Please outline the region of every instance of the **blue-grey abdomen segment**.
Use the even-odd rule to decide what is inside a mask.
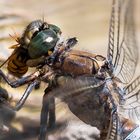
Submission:
[[[40,31],[31,41],[28,48],[29,56],[32,58],[37,58],[43,55],[47,54],[48,50],[49,50],[55,47],[56,44],[59,38],[58,37],[55,31],[54,31],[50,29],[45,29],[47,30]]]

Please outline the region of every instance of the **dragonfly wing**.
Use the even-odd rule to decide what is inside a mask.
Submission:
[[[140,83],[140,74],[138,77],[127,86],[125,88],[125,94],[128,95],[135,91],[139,89]]]
[[[108,56],[107,56],[109,61],[111,61],[114,67],[114,74],[124,83],[129,83],[131,79],[132,79],[135,72],[136,67],[138,60],[138,49],[136,41],[135,32],[134,20],[133,13],[133,8],[134,8],[132,0],[113,0],[112,12],[111,17],[110,27],[109,34],[109,39]]]
[[[81,120],[87,124],[98,127],[99,129],[102,128],[103,123],[100,122],[106,122],[105,116],[104,113],[104,106],[100,103],[99,94],[103,89],[105,84],[105,81],[100,79],[101,80],[94,78],[96,77],[89,77],[81,76],[83,77],[73,78],[67,79],[62,85],[55,89],[51,91],[50,96],[54,96],[57,97],[58,101],[56,105],[57,106],[58,106],[63,102],[65,102],[72,113],[74,114]],[[63,77],[66,78],[68,77]]]
[[[92,90],[90,89],[94,90],[93,89],[98,91],[98,90],[102,89],[102,88],[104,85],[105,81],[100,79],[98,79],[94,77],[81,76],[79,77],[75,78],[67,77],[69,78],[65,77],[63,78],[65,79],[61,79],[61,76],[58,80],[58,83],[60,83],[60,86],[59,87],[54,89],[55,90],[52,90],[51,96],[54,96],[59,98],[60,99],[65,101],[66,100],[69,98],[77,96],[80,94],[86,93],[85,94],[90,91]]]
[[[111,61],[112,64],[114,61],[116,50],[117,49],[118,49],[117,43],[116,45],[116,41],[117,42],[115,39],[117,38],[115,33],[117,30],[116,26],[117,27],[119,23],[115,21],[119,21],[115,19],[119,17],[115,15],[117,14],[119,10],[118,9],[119,5],[118,7],[119,4],[117,0],[113,0],[112,7],[111,17],[110,21],[109,36],[109,38],[108,50],[107,57],[110,62]],[[115,47],[117,46],[117,48]]]
[[[131,104],[127,105],[127,104],[123,106],[120,107],[120,113],[124,115],[124,117],[126,117],[130,119],[136,123],[140,125],[140,103],[134,102]]]
[[[140,124],[140,76],[138,76],[134,81],[125,88],[125,93],[124,97],[125,101],[124,104],[120,107],[121,109],[121,113],[122,111],[124,115],[133,120],[139,124]]]

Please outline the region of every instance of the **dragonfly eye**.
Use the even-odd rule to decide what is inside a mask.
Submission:
[[[54,40],[53,37],[50,36],[46,38],[44,42],[50,43],[51,42]]]

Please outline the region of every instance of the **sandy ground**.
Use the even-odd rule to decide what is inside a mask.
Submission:
[[[47,22],[52,23],[57,25],[61,28],[65,38],[73,36],[77,37],[79,41],[77,48],[95,53],[101,54],[106,56],[107,47],[108,43],[108,31],[110,14],[111,6],[111,0],[85,0],[73,0],[69,1],[61,0],[60,1],[54,0],[41,0],[43,1],[33,0],[24,1],[20,0],[0,0],[0,41],[1,49],[0,54],[1,58],[7,58],[12,50],[7,49],[15,42],[9,38],[9,34],[16,32],[20,35],[25,26],[29,22],[36,19],[43,19],[43,16]],[[27,101],[25,106],[20,112],[16,113],[16,117],[12,123],[12,130],[10,134],[5,136],[0,137],[0,140],[11,140],[11,136],[13,140],[36,140],[38,135],[39,127],[39,121],[42,97],[44,88],[45,88],[43,84],[43,89],[38,91],[33,92]],[[95,135],[99,136],[99,131],[95,128],[89,126],[83,123],[68,110],[66,105],[62,104],[58,108],[57,114],[58,126],[58,130],[53,132],[50,136],[50,140],[87,140],[96,139]],[[136,0],[136,7],[135,14],[137,33],[138,43],[140,46],[140,20],[139,16],[140,10],[140,1]],[[9,90],[15,100],[19,98],[23,92],[25,87],[24,88],[14,89],[9,88],[7,85],[4,85],[5,88]],[[137,74],[139,72],[140,64],[138,66]]]

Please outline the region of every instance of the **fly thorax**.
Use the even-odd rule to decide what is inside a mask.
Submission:
[[[30,42],[32,38],[35,33],[39,32],[40,28],[41,26],[42,28],[43,23],[44,22],[40,20],[36,20],[32,22],[26,27],[26,28],[21,38],[21,40],[24,42],[22,43],[26,45],[22,46],[27,49]]]

